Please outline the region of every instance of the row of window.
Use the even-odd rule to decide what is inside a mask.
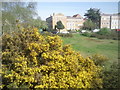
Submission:
[[[81,22],[83,20],[81,20],[77,21],[79,20],[76,21],[72,20],[74,21],[69,20],[66,22],[75,22],[73,23],[77,22]]]
[[[102,20],[109,20],[111,18],[102,18]]]
[[[118,22],[113,22],[110,24],[118,24]],[[107,24],[107,25],[111,23],[101,23],[103,24]]]
[[[110,24],[108,23],[101,23],[104,24]]]
[[[75,24],[67,23],[67,26],[82,26],[84,24]]]
[[[102,18],[102,20],[110,20],[110,18],[106,18]],[[118,20],[118,18],[111,18],[113,20]]]
[[[112,29],[118,29],[118,27],[116,26],[114,27],[110,28]]]

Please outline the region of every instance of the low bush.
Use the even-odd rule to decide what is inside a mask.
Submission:
[[[48,36],[54,36],[54,34],[50,32],[44,31],[46,32],[42,32],[41,35],[46,36],[50,35]]]
[[[98,54],[94,54],[94,56],[93,54],[91,58],[95,63],[96,65],[103,66],[104,63],[109,60],[106,56]]]
[[[104,34],[106,33],[102,34],[98,32],[99,33],[92,33],[90,37],[95,37],[99,39],[109,39],[118,40],[119,39],[118,36],[118,32],[114,31],[116,30],[112,30],[110,31],[109,32],[109,33]],[[102,31],[102,33],[103,33],[103,32]]]
[[[85,36],[90,37],[92,34],[88,32],[86,32],[81,35]]]
[[[102,35],[106,35],[110,34],[110,32],[111,30],[107,28],[101,28],[99,32],[96,33]]]
[[[80,30],[66,30],[70,33],[75,33],[80,32]]]
[[[52,36],[57,36],[57,35],[61,37],[73,37],[73,34],[71,33],[54,33],[48,32],[44,32],[42,33],[40,34],[44,36],[49,36],[47,35]]]
[[[65,33],[67,34],[61,33],[57,33],[59,34],[55,34],[62,37],[73,37],[73,34],[71,33]]]
[[[117,62],[113,62],[109,69],[110,70],[106,70],[104,67],[105,63],[110,59],[105,56],[97,54],[94,55],[92,55],[91,59],[94,61],[97,66],[100,66],[104,68],[102,68],[102,72],[101,76],[103,79],[103,88],[119,88],[119,72],[120,74],[118,63]]]
[[[117,62],[114,62],[111,66],[109,70],[107,71],[103,69],[103,88],[108,88],[119,89],[119,83],[120,85],[119,80],[119,75],[120,71],[119,70],[119,66]]]

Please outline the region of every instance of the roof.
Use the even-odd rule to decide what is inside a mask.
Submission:
[[[103,14],[105,13],[101,14],[101,16],[118,16],[118,14]]]
[[[67,16],[67,19],[82,19],[83,17],[78,14],[75,14],[77,15],[73,15],[71,18],[71,16]]]
[[[73,17],[77,17],[81,18],[82,17],[78,14],[74,15],[73,16]]]
[[[67,19],[82,19],[78,17],[75,17],[67,16]]]

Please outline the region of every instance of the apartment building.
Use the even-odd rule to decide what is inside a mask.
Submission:
[[[53,13],[53,15],[47,18],[46,21],[47,23],[48,21],[48,25],[49,29],[55,29],[55,26],[58,21],[61,21],[63,24],[65,28],[64,27],[63,31],[70,30],[76,30],[80,29],[83,25],[84,21],[85,21],[83,17],[78,14],[71,16],[65,16],[64,14],[60,13],[57,14]]]
[[[100,27],[101,28],[108,27],[106,28],[115,29],[119,29],[119,24],[118,23],[120,19],[118,14],[101,14]]]
[[[83,25],[84,21],[85,21],[83,17],[78,14],[75,15],[71,17],[72,16],[67,16],[67,30],[79,30]]]

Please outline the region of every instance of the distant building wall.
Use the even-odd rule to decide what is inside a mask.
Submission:
[[[101,17],[101,24],[100,28],[104,28],[105,27],[110,28],[110,16],[108,15],[104,15],[102,16]]]
[[[101,15],[100,24],[100,28],[102,28],[106,27],[112,29],[118,29],[119,27],[118,28],[119,23],[118,25],[119,19],[118,14],[103,14]]]
[[[118,3],[118,29],[120,29],[120,0]]]
[[[111,29],[118,29],[118,15],[113,15],[115,16],[111,16]]]
[[[76,15],[72,16],[74,17],[67,16],[67,30],[79,30],[83,25],[84,21],[83,17],[82,17],[78,14]]]
[[[54,12],[52,19],[53,22],[52,23],[53,29],[55,29],[55,26],[58,21],[61,21],[65,28],[66,30],[66,16],[64,16],[64,15],[60,13],[56,14]]]
[[[83,17],[82,17],[78,14],[74,15],[73,17],[69,16],[65,16],[61,13],[55,14],[54,12],[54,14],[46,19],[46,20],[48,24],[49,29],[55,29],[55,26],[58,21],[61,21],[63,24],[65,28],[64,30],[63,28],[63,32],[65,30],[76,30],[80,29],[83,25],[84,21]]]

